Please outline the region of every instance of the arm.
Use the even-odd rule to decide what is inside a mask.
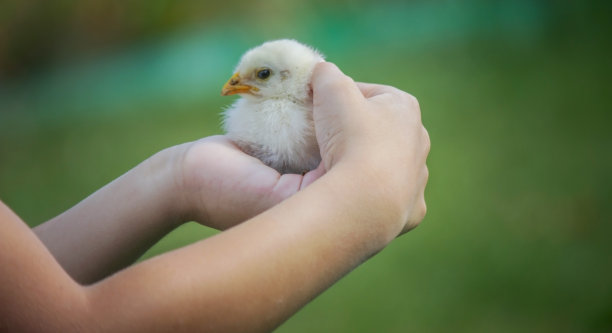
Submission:
[[[64,268],[73,278],[82,283],[92,283],[132,263],[151,246],[179,224],[178,218],[173,213],[172,201],[166,199],[166,195],[172,187],[172,166],[165,161],[172,159],[165,156],[173,154],[172,150],[166,150],[157,154],[91,195],[70,209],[56,217],[34,228],[35,233]]]
[[[136,322],[143,331],[166,331],[179,325],[181,331],[191,332],[201,330],[213,332],[262,332],[272,330],[305,304],[359,264],[381,249],[399,230],[383,225],[375,212],[381,207],[372,203],[372,193],[340,190],[348,182],[356,186],[369,185],[369,181],[360,184],[346,174],[349,169],[335,168],[317,182],[270,210],[246,222],[206,240],[163,255],[123,271],[91,288],[91,296],[95,303],[110,304],[124,304],[125,307],[107,307],[101,318],[119,318],[108,324],[111,332]],[[399,220],[399,210],[388,211],[389,216]],[[382,196],[373,201],[384,201]],[[123,292],[115,292],[124,288],[129,289]],[[129,314],[125,308],[134,309]]]
[[[4,264],[0,276],[2,301],[0,307],[0,331],[36,331],[41,323],[50,331],[103,331],[124,332],[135,331],[160,332],[169,331],[254,332],[271,330],[347,272],[377,251],[389,240],[370,229],[373,217],[363,213],[376,207],[356,206],[370,201],[364,193],[359,200],[351,204],[353,191],[346,193],[336,190],[347,181],[338,169],[273,209],[228,231],[198,243],[154,258],[124,270],[90,287],[82,287],[73,282],[28,229],[13,216],[9,229],[2,220],[2,235],[13,234],[15,242],[2,242],[0,258]]]
[[[34,228],[35,233],[64,268],[73,278],[82,283],[93,283],[131,264],[162,237],[182,223],[194,220],[211,227],[224,230],[265,210],[309,184],[321,175],[322,169],[315,170],[305,175],[281,175],[256,159],[244,154],[224,136],[216,136],[169,148],[153,156],[60,215]]]
[[[213,237],[135,265],[89,287],[81,287],[70,279],[31,232],[10,212],[0,216],[0,235],[10,241],[0,243],[0,297],[0,330],[34,330],[39,323],[61,331],[74,331],[85,327],[89,330],[124,331],[263,331],[272,329],[343,275],[380,250],[397,235],[418,225],[425,211],[423,192],[427,176],[425,164],[429,143],[427,135],[421,124],[418,106],[410,96],[388,87],[368,85],[357,86],[329,63],[317,66],[313,86],[315,101],[315,125],[327,173],[309,186],[271,209],[239,225]]]

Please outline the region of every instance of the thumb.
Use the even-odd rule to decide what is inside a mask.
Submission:
[[[313,99],[313,104],[315,109],[322,108],[327,111],[331,111],[344,110],[352,104],[355,99],[360,100],[364,98],[356,83],[351,78],[347,76],[334,64],[330,62],[320,62],[315,66],[312,79]]]
[[[354,81],[340,71],[336,65],[328,62],[318,63],[313,72],[312,84],[313,90],[313,117],[316,136],[325,170],[329,170],[344,153],[347,138],[352,136],[350,125],[356,113],[365,99]]]

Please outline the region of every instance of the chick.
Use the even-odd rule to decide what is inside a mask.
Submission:
[[[316,168],[321,160],[313,124],[312,105],[311,75],[316,64],[325,60],[323,56],[313,49],[294,40],[283,39],[267,42],[246,52],[242,57],[232,76],[223,87],[222,96],[240,94],[241,98],[225,110],[223,124],[226,134],[246,153],[257,158],[280,173],[302,173]]]

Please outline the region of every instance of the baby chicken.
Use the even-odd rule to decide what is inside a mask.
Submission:
[[[223,87],[222,95],[240,94],[241,98],[224,111],[223,125],[228,137],[246,153],[257,158],[280,173],[302,173],[317,168],[321,159],[313,125],[312,104],[311,75],[316,64],[323,61],[323,56],[313,49],[294,40],[283,39],[267,42],[246,52],[242,57],[233,75]]]

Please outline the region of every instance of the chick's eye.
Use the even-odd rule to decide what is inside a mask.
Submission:
[[[265,68],[260,70],[257,72],[257,77],[260,79],[267,79],[270,75],[271,73],[269,69]]]

